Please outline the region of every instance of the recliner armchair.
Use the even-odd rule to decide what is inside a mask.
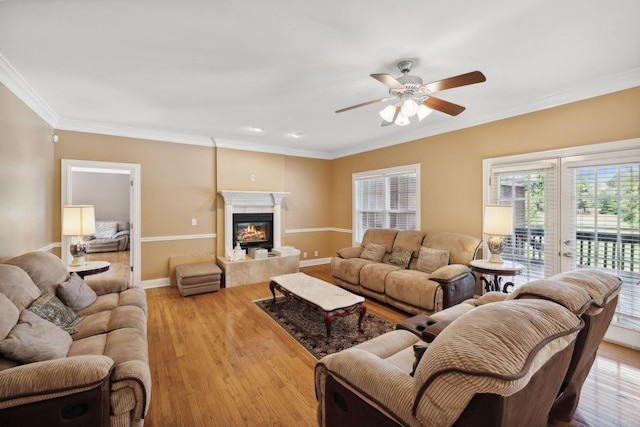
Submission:
[[[325,357],[317,363],[315,371],[316,396],[318,400],[318,421],[320,426],[358,425],[381,426],[393,425],[418,426],[479,425],[487,426],[543,425],[553,404],[572,357],[576,336],[585,323],[567,308],[550,301],[536,299],[511,301],[481,306],[461,316],[444,329],[426,349],[416,365],[414,377],[410,375],[415,361],[413,345],[421,346],[426,343],[408,330],[396,330],[346,350]]]

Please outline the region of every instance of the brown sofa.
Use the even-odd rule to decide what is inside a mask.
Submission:
[[[382,301],[409,313],[418,314],[422,313],[429,314],[437,312],[473,297],[475,289],[475,278],[468,264],[478,256],[482,241],[474,237],[455,233],[434,231],[401,231],[393,229],[374,229],[366,230],[360,246],[341,249],[331,261],[331,271],[334,283],[344,288]],[[406,267],[391,263],[406,254],[408,250],[411,254]]]
[[[63,426],[141,426],[150,402],[151,378],[148,359],[146,294],[142,288],[131,285],[125,280],[95,278],[91,281],[85,282],[76,275],[70,276],[62,261],[54,255],[46,252],[32,252],[10,259],[0,266],[0,426],[32,425]]]

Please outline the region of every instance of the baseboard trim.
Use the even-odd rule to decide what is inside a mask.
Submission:
[[[300,267],[306,267],[310,266],[321,265],[330,263],[331,259],[330,257],[328,258],[320,258],[308,260],[300,261]]]
[[[170,286],[170,281],[168,277],[167,278],[163,278],[147,280],[141,282],[140,284],[142,288],[147,289],[169,286]]]

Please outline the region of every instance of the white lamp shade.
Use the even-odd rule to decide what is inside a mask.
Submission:
[[[408,99],[403,102],[401,109],[401,111],[406,117],[411,117],[417,113],[419,107],[417,103],[412,99]]]
[[[398,114],[395,123],[396,125],[403,126],[408,125],[410,122],[409,118],[406,116],[401,112],[399,113]]]
[[[387,122],[393,122],[394,114],[395,116],[396,107],[393,105],[389,105],[382,109],[379,113],[380,117]]]
[[[69,205],[64,206],[63,215],[63,219],[62,234],[66,236],[80,236],[94,234],[95,232],[95,217],[94,206],[90,205]]]
[[[505,236],[513,234],[513,207],[508,205],[486,205],[484,209],[484,214],[483,233],[490,235],[498,235]]]

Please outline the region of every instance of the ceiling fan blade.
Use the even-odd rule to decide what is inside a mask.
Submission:
[[[486,78],[482,72],[478,71],[468,73],[464,74],[433,82],[425,84],[420,87],[420,92],[425,92],[424,87],[429,92],[436,92],[457,87],[479,83],[486,81]]]
[[[429,97],[423,101],[424,105],[432,109],[437,110],[452,116],[456,116],[464,111],[465,107],[437,98]]]
[[[404,90],[404,85],[397,80],[395,78],[388,74],[371,74],[370,76],[377,80],[381,82],[391,89],[402,90]]]
[[[335,111],[335,113],[339,113],[351,110],[357,108],[382,102],[390,99],[392,98],[381,98],[379,99],[378,99],[362,103],[348,107],[340,109]]]
[[[397,106],[393,117],[391,121],[389,122],[388,123],[385,119],[381,124],[381,127],[385,127],[393,124],[397,118],[401,108],[400,106]]]

